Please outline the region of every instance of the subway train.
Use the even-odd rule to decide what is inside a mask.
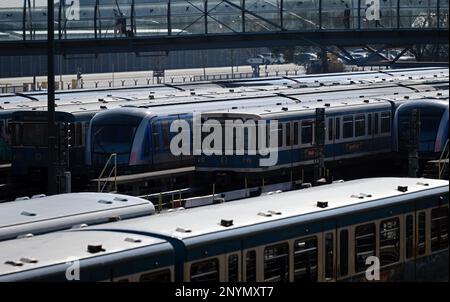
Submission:
[[[230,89],[237,93],[242,92],[262,90],[272,90],[300,86],[329,86],[339,84],[366,84],[379,81],[393,82],[412,78],[417,79],[433,78],[438,79],[448,77],[448,69],[442,68],[416,68],[408,69],[377,71],[369,71],[316,75],[303,75],[287,77],[276,77],[248,79],[225,80],[212,82],[180,83],[120,88],[96,89],[88,89],[56,92],[56,101],[57,111],[67,112],[77,116],[79,112],[95,112],[101,109],[109,109],[114,107],[140,103],[149,105],[159,100],[166,102],[171,101],[184,92],[189,96],[192,92],[201,90],[204,98],[208,97],[207,90],[212,95],[228,93]],[[46,111],[47,101],[46,91],[32,92],[0,95],[0,164],[11,164],[11,142],[15,133],[12,129],[12,113],[16,111]],[[80,123],[76,123],[80,130],[72,129],[72,133],[78,131],[84,141],[86,129],[86,118]],[[29,123],[34,126],[33,120],[27,121],[27,117],[20,117],[21,114],[17,114],[19,121]],[[202,98],[197,94],[196,98]],[[18,171],[19,175],[24,173]]]
[[[193,111],[200,112],[245,106],[271,106],[280,103],[288,105],[299,101],[294,97],[317,98],[344,98],[352,96],[412,93],[448,89],[448,68],[423,68],[382,72],[363,72],[314,76],[300,76],[287,79],[283,78],[224,81],[212,83],[187,84],[174,87],[166,85],[159,90],[137,89],[102,90],[99,95],[94,91],[80,93],[80,99],[76,99],[77,94],[63,93],[57,103],[57,117],[61,140],[57,142],[66,156],[57,160],[73,173],[75,182],[87,180],[86,171],[92,179],[98,177],[110,154],[119,152],[118,159],[120,173],[127,174],[143,171],[150,171],[195,164],[195,158],[191,156],[174,157],[167,149],[167,140],[171,134],[167,134],[167,122],[175,119],[177,115],[188,120]],[[16,180],[26,176],[28,180],[41,179],[47,168],[47,150],[45,137],[46,125],[46,106],[31,99],[28,103],[13,104],[3,104],[5,110],[0,111],[0,115],[6,116],[11,115],[10,126],[12,146],[12,175]],[[107,141],[112,138],[120,140],[129,128],[128,118],[138,121],[148,112],[158,115],[158,122],[152,139],[158,139],[157,145],[146,151],[146,158],[142,159],[140,153],[133,159],[121,150],[121,142]],[[88,130],[88,125],[95,114],[95,118]],[[98,131],[94,136],[90,131]],[[110,143],[116,144],[112,149]]]
[[[393,119],[398,105],[404,103],[413,104],[417,99],[438,109],[433,118],[445,124],[441,108],[448,98],[447,83],[442,83],[442,91],[432,91],[438,87],[436,84],[431,90],[428,84],[393,86],[381,84],[372,84],[362,89],[354,89],[339,86],[328,92],[314,89],[311,93],[305,88],[298,90],[293,89],[288,92],[274,96],[259,97],[253,101],[242,99],[227,102],[225,107],[219,110],[217,105],[195,104],[184,108],[180,105],[175,106],[173,111],[168,107],[158,109],[140,108],[122,108],[99,113],[90,122],[86,151],[86,165],[93,167],[103,167],[111,154],[117,154],[117,164],[122,173],[132,173],[174,168],[183,166],[196,165],[197,171],[214,172],[228,171],[239,172],[257,172],[268,170],[258,166],[258,156],[243,156],[201,155],[192,158],[193,141],[188,142],[192,151],[176,157],[170,150],[170,142],[179,133],[170,131],[171,123],[176,120],[186,120],[189,124],[189,130],[192,135],[192,112],[202,113],[202,118],[214,117],[220,120],[220,115],[242,119],[254,118],[259,113],[284,122],[285,116],[289,116],[291,124],[294,117],[299,121],[289,129],[289,133],[284,132],[280,133],[280,152],[278,162],[269,169],[279,169],[286,166],[305,165],[312,163],[314,155],[307,150],[313,147],[313,136],[314,108],[319,107],[326,108],[326,112],[333,112],[333,121],[339,129],[339,137],[330,136],[332,140],[336,140],[336,145],[331,145],[325,151],[326,156],[337,161],[347,157],[359,158],[381,153],[391,154],[394,128],[391,132]],[[366,113],[378,111],[373,117],[373,130],[371,134],[374,139],[368,146],[358,142],[354,143],[355,137],[361,138],[361,130],[366,137]],[[363,129],[358,129],[357,136],[353,135],[354,122],[347,124],[348,114],[353,118],[356,110],[365,117],[362,121],[358,121],[358,125],[363,124]],[[298,135],[304,132],[304,141],[299,140]],[[303,129],[298,128],[303,118],[305,122]],[[447,132],[443,131],[441,140],[445,141]],[[346,116],[346,126],[341,115]],[[347,132],[351,125],[351,135]],[[340,132],[345,127],[345,134]],[[338,162],[342,167],[346,164]]]
[[[420,110],[420,121],[417,152],[420,158],[429,160],[439,158],[448,138],[448,106],[448,91],[441,93],[420,93],[416,96],[389,96],[340,100],[319,100],[315,102],[256,108],[240,108],[206,113],[201,116],[206,121],[211,119],[223,125],[229,122],[232,130],[242,132],[241,137],[248,139],[244,142],[255,147],[245,149],[239,154],[234,146],[220,146],[218,152],[211,154],[204,152],[198,157],[197,170],[214,173],[221,172],[230,172],[234,177],[254,173],[260,173],[284,169],[292,169],[314,165],[321,155],[317,152],[323,152],[323,160],[327,166],[347,166],[356,160],[368,166],[368,162],[390,158],[393,154],[410,151],[411,115],[412,109]],[[262,161],[269,160],[269,155],[259,153],[257,147],[275,150],[273,164],[261,165]],[[265,141],[267,146],[256,145],[256,136],[260,137],[261,132],[268,135]],[[324,108],[322,129],[318,128],[320,121],[316,115],[317,108]],[[264,123],[264,128],[254,128],[254,136],[249,136],[251,124]],[[270,121],[277,121],[277,128],[269,128]],[[222,136],[230,135],[223,126]],[[272,135],[276,141],[269,146],[269,141]],[[237,120],[242,123],[242,127],[234,126]],[[323,145],[322,151],[318,150],[318,145]],[[226,151],[232,153],[227,156]]]
[[[0,242],[0,281],[74,281],[153,282],[176,281],[196,282],[215,281],[244,282],[286,282],[373,281],[365,271],[378,268],[378,274],[372,274],[377,281],[448,281],[448,194],[448,181],[419,178],[368,178],[344,182],[340,182],[294,191],[269,194],[238,201],[191,209],[180,209],[162,214],[109,223]]]

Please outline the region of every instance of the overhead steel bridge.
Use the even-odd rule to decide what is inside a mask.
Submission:
[[[448,0],[69,0],[55,0],[55,45],[56,53],[68,55],[91,54],[106,52],[132,52],[139,53],[196,49],[209,49],[306,45],[343,47],[375,44],[384,47],[406,46],[417,44],[448,44],[448,27],[449,9]],[[0,55],[38,55],[47,53],[47,9],[45,0],[1,0],[0,5]]]

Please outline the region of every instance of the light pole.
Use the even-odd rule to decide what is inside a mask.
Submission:
[[[55,50],[54,43],[54,0],[47,0],[48,11],[47,14],[48,18],[47,27],[48,32],[47,43],[48,52],[47,55],[47,90],[48,100],[47,104],[48,110],[48,194],[51,195],[56,194],[56,184],[55,149],[56,138],[55,119],[55,89],[54,54]]]

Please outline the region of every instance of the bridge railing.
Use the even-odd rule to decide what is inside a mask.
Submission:
[[[193,34],[217,34],[292,31],[314,31],[378,29],[382,30],[412,28],[421,29],[448,28],[449,9],[448,0],[268,0],[94,0],[60,0],[55,6],[55,33],[57,39],[95,38],[115,38],[186,35]],[[47,17],[45,1],[39,0],[16,0],[17,5],[7,5],[0,2],[0,40],[46,40]]]

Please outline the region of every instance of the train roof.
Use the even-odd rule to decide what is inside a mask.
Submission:
[[[157,251],[171,251],[168,241],[173,239],[182,240],[187,244],[196,242],[202,235],[213,236],[233,232],[237,237],[244,227],[258,227],[262,230],[268,227],[267,223],[283,223],[294,217],[310,221],[314,215],[322,217],[336,215],[336,210],[342,213],[361,210],[395,203],[407,198],[415,198],[448,192],[448,180],[408,178],[369,178],[335,183],[301,190],[277,193],[275,192],[260,196],[237,201],[190,209],[176,210],[172,212],[83,228],[47,234],[30,238],[24,238],[0,242],[0,280],[10,280],[9,275],[20,272],[40,275],[38,271],[32,271],[43,266],[49,269],[58,265],[64,265],[67,261],[77,259],[84,260],[101,256],[113,256],[119,251],[138,252],[141,246]],[[94,254],[88,251],[88,245],[101,246],[103,252]],[[232,220],[232,225],[224,227],[221,223],[221,219]],[[328,201],[328,207],[322,208],[317,206],[318,201]],[[407,187],[407,191],[399,190],[399,186]],[[125,255],[115,255],[122,260]]]
[[[0,281],[11,281],[25,279],[39,278],[43,273],[37,269],[42,268],[52,271],[65,271],[72,264],[68,261],[80,260],[89,261],[95,261],[95,258],[101,256],[104,264],[106,264],[105,257],[109,256],[111,260],[120,261],[125,255],[116,253],[125,251],[135,256],[141,252],[139,248],[147,247],[145,250],[148,255],[149,252],[160,253],[173,253],[173,249],[167,241],[153,237],[143,235],[114,232],[93,231],[91,232],[70,232],[62,231],[29,238],[6,241],[0,242]],[[97,246],[100,244],[103,251],[97,253],[90,252],[88,246]]]
[[[0,203],[0,240],[4,240],[26,235],[34,235],[57,230],[66,229],[79,225],[85,224],[89,225],[107,222],[110,220],[125,219],[154,214],[155,209],[152,203],[144,199],[119,194],[101,193],[70,193],[50,196],[34,196],[36,198]]]
[[[385,98],[386,95],[393,94],[393,97],[400,98],[407,96],[413,98],[419,98],[419,91],[425,91],[423,93],[430,97],[438,97],[444,90],[436,92],[427,85],[422,84],[407,86],[401,86],[383,83],[378,84],[366,85],[359,84],[349,87],[340,86],[332,87],[322,87],[298,89],[293,88],[281,90],[277,90],[272,93],[268,93],[262,91],[250,93],[236,93],[227,95],[226,97],[222,96],[204,98],[196,97],[187,98],[183,101],[177,101],[171,106],[167,103],[158,104],[154,102],[148,105],[144,104],[131,104],[114,108],[111,110],[104,110],[94,118],[94,121],[109,115],[115,115],[121,112],[125,114],[142,116],[151,114],[156,115],[162,114],[164,115],[185,113],[192,112],[211,112],[227,110],[237,111],[246,109],[250,111],[255,109],[264,110],[273,106],[296,106],[297,103],[302,103],[303,105],[317,102],[318,100],[326,103],[330,100],[339,100],[343,102],[348,99],[358,99],[363,100],[371,97],[378,96]]]
[[[99,99],[136,99],[147,98],[151,94],[159,94],[166,95],[181,92],[189,92],[193,90],[201,90],[205,91],[210,90],[216,92],[230,88],[242,88],[253,89],[251,88],[267,89],[271,86],[289,86],[302,84],[308,86],[320,85],[341,84],[372,83],[382,81],[392,82],[398,80],[402,81],[406,80],[443,79],[448,78],[448,68],[419,68],[415,69],[406,69],[391,71],[369,71],[344,73],[313,75],[303,75],[288,77],[255,78],[236,80],[225,80],[221,81],[154,85],[146,86],[125,87],[102,89],[89,89],[65,91],[56,91],[56,102],[58,105],[74,103],[80,103],[95,102]],[[3,107],[9,103],[18,105],[22,103],[25,105],[31,102],[46,103],[47,99],[47,95],[45,91],[38,92],[31,92],[0,95],[0,105]]]
[[[303,97],[299,102],[291,103],[280,103],[268,106],[244,106],[207,111],[203,113],[203,117],[208,118],[218,117],[219,118],[228,118],[246,116],[251,116],[254,118],[263,118],[276,117],[280,114],[284,116],[295,115],[301,112],[309,113],[318,108],[323,108],[334,111],[348,111],[350,107],[353,110],[361,108],[383,108],[390,106],[390,102],[396,102],[400,103],[417,101],[438,102],[442,105],[448,99],[449,95],[448,91],[438,93],[434,92],[412,92],[401,94],[384,95],[384,93],[377,97],[372,95],[356,96],[350,93],[344,97],[337,97],[333,95],[321,95],[319,99],[315,96],[307,98]]]
[[[198,104],[205,106],[205,110],[218,109],[216,104],[209,106],[203,104],[226,101],[228,104],[222,108],[236,107],[230,103],[234,101],[238,102],[243,101],[254,103],[258,100],[273,98],[265,103],[270,103],[277,98],[276,103],[284,101],[280,97],[284,98],[287,104],[308,99],[314,94],[327,93],[322,98],[330,97],[334,94],[342,98],[346,98],[358,95],[366,97],[381,94],[381,89],[384,94],[393,93],[405,93],[419,91],[448,90],[448,76],[446,80],[432,77],[427,79],[404,79],[401,84],[390,80],[376,79],[370,84],[348,84],[344,85],[334,82],[330,82],[325,85],[319,85],[315,83],[306,86],[298,83],[292,85],[259,87],[219,88],[204,88],[193,91],[173,91],[157,93],[152,93],[147,90],[134,90],[128,89],[128,95],[120,96],[108,94],[104,97],[96,98],[89,94],[80,92],[80,97],[59,101],[56,105],[56,111],[74,114],[81,120],[86,116],[91,116],[98,112],[125,107],[146,108],[165,107],[169,105]],[[9,116],[15,111],[45,111],[47,107],[46,100],[30,100],[18,103],[6,101],[0,101],[0,114]],[[88,95],[88,97],[81,97],[83,95]]]
[[[139,218],[110,224],[106,227],[111,230],[129,230],[135,232],[143,232],[161,234],[170,237],[184,239],[195,237],[202,235],[240,228],[283,219],[296,216],[306,216],[317,213],[324,214],[331,210],[338,209],[349,212],[352,206],[360,205],[364,208],[368,208],[372,205],[386,203],[387,199],[408,196],[428,192],[448,192],[448,181],[444,180],[428,179],[382,177],[384,178],[369,178],[336,183],[300,190],[272,194],[231,202],[202,207],[183,210],[176,210],[171,213],[158,214],[148,218]],[[222,219],[233,221],[233,226],[225,227],[220,224]],[[322,208],[317,206],[317,201],[328,201],[328,208]],[[398,186],[407,186],[407,192],[398,191]],[[93,225],[92,229],[100,229],[105,227]]]

